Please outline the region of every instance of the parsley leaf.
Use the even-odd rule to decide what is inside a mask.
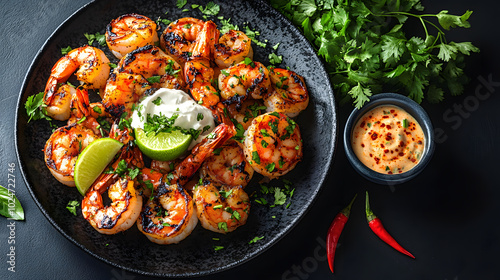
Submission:
[[[177,0],[176,7],[177,5],[177,8],[181,9],[187,4],[187,0]]]
[[[462,15],[453,15],[444,10],[436,14],[428,14],[420,13],[425,9],[419,0],[384,1],[366,0],[336,1],[294,0],[295,1],[270,0],[271,5],[292,21],[304,34],[325,61],[336,94],[341,104],[352,102],[355,107],[359,108],[369,101],[369,96],[383,92],[400,92],[420,103],[426,98],[431,102],[443,101],[445,91],[453,95],[462,93],[467,79],[464,75],[464,57],[480,50],[469,42],[447,42],[444,31],[454,28],[470,28],[469,19],[473,11],[467,11]],[[421,25],[424,34],[423,38],[416,36],[407,36],[403,29],[413,30],[411,24]],[[409,18],[417,19],[410,22]]]
[[[66,209],[74,215],[76,216],[77,215],[76,212],[76,207],[80,206],[80,202],[79,202],[75,200],[73,201],[69,201],[66,207]]]
[[[45,110],[45,105],[43,101],[44,97],[44,92],[39,92],[38,94],[34,95],[28,97],[25,103],[25,106],[26,112],[29,118],[28,123],[32,120],[34,120],[45,119],[50,121],[51,119],[46,115]]]

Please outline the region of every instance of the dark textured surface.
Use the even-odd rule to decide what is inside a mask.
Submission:
[[[76,190],[59,184],[45,167],[42,150],[52,131],[47,122],[33,122],[28,125],[25,109],[19,106],[16,136],[21,164],[31,193],[44,214],[62,234],[80,247],[96,257],[116,266],[135,272],[157,276],[185,276],[203,275],[231,268],[256,256],[272,245],[292,228],[306,212],[316,197],[328,172],[334,151],[336,134],[336,116],[332,90],[321,63],[304,37],[287,21],[263,2],[230,2],[221,4],[220,16],[231,17],[231,11],[238,9],[242,12],[241,16],[232,18],[232,23],[242,27],[247,22],[250,28],[262,31],[259,40],[267,42],[267,49],[254,46],[254,60],[268,64],[268,55],[275,44],[280,43],[277,52],[284,57],[283,67],[288,66],[305,78],[311,97],[310,106],[297,119],[304,141],[304,158],[295,171],[283,177],[295,183],[294,201],[288,209],[284,210],[284,206],[271,208],[254,203],[249,220],[246,225],[233,233],[222,236],[197,227],[189,237],[178,245],[164,246],[148,242],[135,226],[122,234],[110,236],[99,234],[83,218],[79,210],[76,218],[66,208],[68,201],[81,200],[81,196]],[[169,19],[191,16],[201,18],[200,11],[182,12],[174,6],[177,1],[146,1],[114,1],[98,1],[88,5],[75,14],[56,31],[39,54],[31,68],[20,97],[20,104],[24,104],[27,97],[43,88],[48,76],[48,70],[60,57],[60,48],[66,46],[80,46],[86,43],[83,33],[104,33],[104,28],[110,20],[127,13],[135,12],[155,19],[168,13]],[[257,179],[246,189],[249,194],[259,190]],[[249,246],[248,242],[256,236],[265,238]],[[214,251],[214,245],[223,246],[224,250]],[[221,241],[214,241],[213,237],[220,237]],[[279,185],[276,181],[270,185]],[[274,199],[267,197],[270,202]]]
[[[362,178],[348,163],[342,145],[338,145],[333,166],[325,184],[311,208],[292,230],[268,250],[247,262],[228,270],[201,278],[206,279],[290,279],[436,279],[440,280],[483,279],[499,279],[497,254],[500,250],[500,228],[498,220],[500,190],[497,177],[500,133],[498,109],[500,105],[500,57],[498,53],[500,38],[496,29],[500,22],[497,16],[498,4],[484,0],[473,1],[457,0],[430,1],[424,0],[425,12],[436,13],[444,8],[457,15],[469,9],[474,11],[470,21],[472,29],[448,32],[448,41],[470,40],[482,50],[468,60],[466,71],[471,80],[463,96],[448,97],[439,105],[422,104],[432,120],[436,133],[436,150],[427,168],[415,179],[393,188],[376,185]],[[89,1],[85,0],[33,1],[20,0],[2,2],[0,33],[2,37],[0,52],[3,66],[0,70],[0,82],[3,87],[0,93],[0,156],[1,160],[0,184],[6,186],[8,182],[8,164],[15,164],[15,190],[25,210],[27,221],[15,222],[15,244],[8,244],[12,232],[7,226],[12,222],[0,217],[0,279],[88,279],[139,280],[152,278],[116,268],[86,253],[64,237],[50,224],[36,205],[22,179],[15,153],[14,130],[16,106],[23,80],[37,52],[53,31],[69,16]],[[335,214],[349,202],[356,192],[358,196],[340,241],[335,260],[335,275],[330,274],[326,260],[324,242],[327,229]],[[369,189],[372,209],[382,220],[386,228],[402,245],[416,256],[415,261],[398,253],[378,239],[368,228],[364,214],[364,202],[359,196]],[[339,136],[343,133],[343,127],[352,107],[347,105],[338,109]],[[8,271],[10,246],[15,246],[15,272]],[[147,266],[158,265],[155,261]]]

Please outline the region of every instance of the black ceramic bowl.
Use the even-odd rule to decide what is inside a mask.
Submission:
[[[418,104],[409,98],[399,94],[391,93],[382,93],[372,97],[369,102],[360,109],[354,109],[347,121],[344,132],[344,146],[347,157],[351,164],[358,173],[367,179],[378,184],[393,185],[403,183],[417,176],[425,167],[431,159],[434,149],[434,141],[433,128],[430,119],[424,109]],[[385,174],[377,172],[369,168],[360,161],[354,152],[351,144],[351,140],[353,129],[360,118],[367,112],[374,108],[383,105],[393,105],[403,109],[415,118],[423,130],[425,139],[424,147],[424,151],[419,163],[413,168],[405,172],[397,174]]]

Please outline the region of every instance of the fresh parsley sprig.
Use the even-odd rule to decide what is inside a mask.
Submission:
[[[334,1],[296,0],[298,1],[270,0],[271,4],[291,20],[303,31],[306,37],[314,46],[318,54],[325,60],[334,89],[341,103],[352,101],[358,109],[374,94],[386,91],[402,92],[419,103],[425,99],[432,103],[443,101],[445,91],[455,96],[461,94],[467,80],[464,74],[464,57],[473,52],[480,52],[471,42],[447,42],[445,35],[445,29],[470,27],[468,20],[473,12],[467,11],[462,15],[450,15],[446,9],[436,14],[420,14],[425,9],[419,0],[383,1],[366,0]],[[408,37],[403,30],[415,22],[423,28],[424,38],[416,36]]]

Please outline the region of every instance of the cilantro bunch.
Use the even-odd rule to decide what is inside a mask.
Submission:
[[[472,12],[468,11],[460,16],[450,14],[445,10],[435,14],[420,14],[424,9],[419,0],[386,0],[382,1],[364,0],[270,0],[271,5],[281,12],[303,31],[305,35],[325,62],[335,91],[341,104],[351,101],[357,108],[361,108],[372,94],[388,91],[404,93],[420,104],[424,98],[433,104],[443,100],[445,91],[455,96],[462,94],[467,79],[464,75],[464,56],[480,50],[469,42],[447,42],[444,30],[457,27],[470,28],[468,20]],[[424,37],[414,36],[408,38],[403,30],[409,26],[422,26]]]

